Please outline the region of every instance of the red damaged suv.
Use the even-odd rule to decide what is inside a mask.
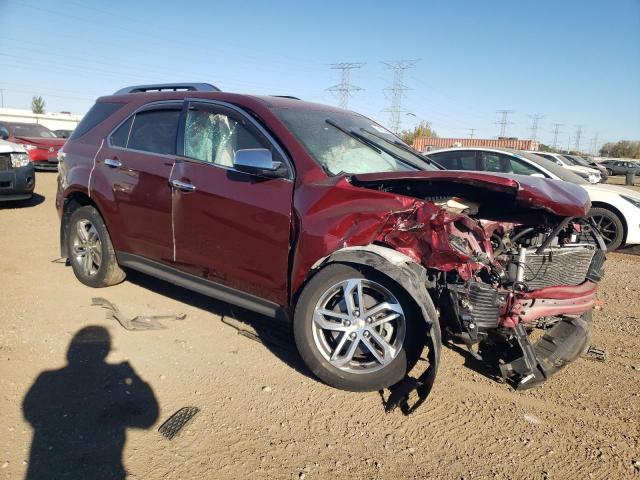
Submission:
[[[565,182],[532,177],[439,169],[374,121],[353,112],[285,97],[227,94],[208,84],[131,86],[98,100],[68,140],[61,155],[56,205],[61,219],[61,249],[81,283],[101,288],[124,281],[126,269],[133,269],[268,316],[290,319],[300,356],[316,376],[334,387],[362,392],[391,386],[405,379],[426,346],[429,365],[419,381],[423,388],[430,388],[438,367],[443,336],[466,345],[471,355],[491,361],[516,388],[535,386],[583,353],[589,345],[591,313],[605,258],[602,238],[583,218],[591,205],[584,189]],[[536,327],[547,331],[535,342],[529,337]]]

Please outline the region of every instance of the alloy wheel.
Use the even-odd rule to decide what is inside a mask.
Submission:
[[[102,244],[97,229],[89,220],[84,219],[77,222],[73,242],[73,255],[77,264],[86,276],[93,276],[99,271],[102,261]]]
[[[600,215],[596,215],[591,217],[595,223],[596,227],[603,239],[607,248],[617,238],[618,232],[616,224],[609,218],[605,216]]]
[[[381,369],[390,364],[399,354],[403,346],[406,330],[406,320],[402,306],[393,294],[381,284],[365,279],[351,278],[334,285],[324,292],[317,303],[313,315],[313,335],[316,347],[325,359],[338,369],[352,373],[371,373]]]

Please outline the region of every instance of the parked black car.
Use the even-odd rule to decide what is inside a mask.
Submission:
[[[609,176],[616,175],[626,175],[627,173],[634,172],[637,174],[640,174],[640,162],[635,161],[623,160],[605,160],[599,164],[605,167]]]

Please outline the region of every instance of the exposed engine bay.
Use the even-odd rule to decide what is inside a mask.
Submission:
[[[427,268],[429,283],[427,287],[440,315],[440,324],[451,340],[465,345],[472,356],[480,360],[497,360],[502,376],[520,389],[537,385],[582,354],[589,346],[591,311],[595,303],[596,285],[602,276],[606,250],[598,231],[585,219],[562,215],[515,198],[513,194],[497,187],[493,190],[454,182],[404,181],[395,180],[366,185],[388,192],[410,196],[419,200],[405,212],[396,212],[390,220],[392,228],[385,228],[378,241],[409,256]],[[535,327],[546,331],[535,344],[529,338]]]

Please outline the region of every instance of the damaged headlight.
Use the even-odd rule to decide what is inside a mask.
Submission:
[[[28,154],[24,153],[11,153],[10,155],[11,163],[13,167],[13,168],[17,168],[27,166],[29,163],[29,158]]]
[[[452,247],[456,250],[468,256],[470,256],[474,253],[469,243],[466,239],[451,235],[449,235],[449,242]]]

